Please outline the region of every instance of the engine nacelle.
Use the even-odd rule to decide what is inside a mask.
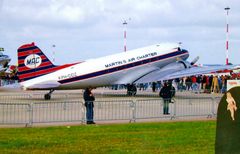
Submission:
[[[192,66],[192,64],[187,61],[179,61],[176,63],[181,63],[187,70],[187,68],[191,68]]]
[[[191,67],[190,63],[186,61],[178,61],[174,63],[171,63],[161,68],[162,73],[163,72],[167,72],[169,74],[174,72],[183,70]]]

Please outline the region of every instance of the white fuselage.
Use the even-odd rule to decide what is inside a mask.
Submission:
[[[51,84],[55,85],[59,84],[60,85],[53,89],[79,89],[89,87],[95,87],[111,85],[118,84],[123,84],[132,83],[141,77],[150,72],[160,68],[170,63],[177,61],[179,58],[184,60],[188,58],[188,52],[182,52],[178,50],[179,44],[159,44],[125,52],[95,59],[91,59],[86,61],[51,73],[26,81],[19,83],[26,89],[49,89],[44,87],[45,84]]]

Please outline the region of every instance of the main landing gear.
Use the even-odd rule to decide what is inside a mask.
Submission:
[[[44,99],[46,100],[50,100],[51,99],[51,95],[54,90],[55,89],[51,89],[50,92],[44,95]]]
[[[130,96],[135,96],[137,92],[137,89],[135,85],[133,84],[128,84],[127,87],[127,95]]]

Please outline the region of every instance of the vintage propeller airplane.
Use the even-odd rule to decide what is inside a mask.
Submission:
[[[0,48],[0,72],[3,72],[7,70],[8,69],[8,65],[11,60],[8,55],[4,55],[1,51],[3,51],[3,48]]]
[[[180,48],[180,44],[168,43],[158,44],[136,49],[121,53],[75,63],[71,64],[67,64],[59,66],[55,66],[37,46],[34,43],[22,45],[18,50],[18,75],[21,87],[25,90],[51,90],[43,97],[47,100],[51,98],[51,95],[54,90],[63,89],[81,89],[89,87],[98,87],[119,84],[131,84],[144,83],[177,78],[187,76],[207,73],[219,70],[230,69],[235,69],[237,66],[227,66],[229,65],[214,67],[199,67],[193,66],[199,58],[197,58],[191,62],[186,61],[189,56],[189,52],[187,50]]]

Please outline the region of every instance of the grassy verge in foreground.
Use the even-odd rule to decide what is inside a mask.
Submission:
[[[85,125],[66,127],[31,128],[0,128],[0,153],[200,153],[204,154],[209,153],[214,153],[215,132],[216,122],[212,121],[207,121],[205,122],[178,122],[156,123],[143,123],[111,125],[97,125],[85,126]]]

